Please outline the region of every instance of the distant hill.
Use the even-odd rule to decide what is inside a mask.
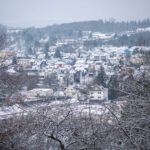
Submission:
[[[92,31],[107,32],[120,32],[125,31],[136,30],[138,28],[143,28],[150,27],[150,19],[146,19],[148,20],[139,21],[139,22],[134,21],[126,22],[122,22],[106,21],[101,20],[95,21],[87,21],[79,22],[67,23],[58,25],[54,25],[42,28],[41,29],[41,30],[45,31],[44,30],[56,32],[70,31],[75,30],[80,31],[78,30],[85,31]]]
[[[0,25],[0,50],[12,44],[12,42],[15,43],[15,41],[20,41],[17,39],[23,39],[21,40],[25,41],[25,45],[26,49],[30,49],[35,46],[39,45],[39,41],[43,38],[44,38],[48,37],[48,41],[47,41],[49,45],[53,45],[56,43],[57,39],[66,38],[77,38],[81,37],[82,33],[82,31],[90,31],[106,33],[116,33],[116,37],[121,33],[127,31],[135,31],[138,29],[142,29],[150,27],[150,19],[146,19],[148,20],[138,21],[123,22],[109,21],[98,20],[96,21],[88,21],[76,22],[53,25],[41,28],[36,28],[34,27],[21,29],[19,28],[9,28],[2,25]],[[123,36],[124,37],[119,37],[113,40],[106,44],[119,45],[146,45],[150,45],[149,37],[149,33],[145,34],[144,32],[143,36],[140,32],[137,39],[136,34],[131,37]],[[97,45],[102,44],[101,41],[95,41],[93,42],[98,42]],[[13,41],[9,40],[13,38]]]

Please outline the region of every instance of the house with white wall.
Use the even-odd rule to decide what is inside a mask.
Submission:
[[[103,101],[108,100],[108,89],[101,86],[95,85],[96,86],[91,86],[89,89],[89,93],[88,91],[89,95],[89,100],[90,102],[95,101]]]

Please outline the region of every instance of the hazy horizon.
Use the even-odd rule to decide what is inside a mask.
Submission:
[[[148,0],[136,1],[138,0],[128,0],[124,1],[118,0],[81,0],[83,1],[77,0],[61,0],[63,1],[55,0],[56,1],[48,0],[0,0],[0,24],[1,24],[12,27],[28,27],[33,26],[38,27],[42,27],[55,24],[67,23],[74,22],[94,20],[100,20],[98,19],[108,20],[113,17],[116,21],[129,21],[133,20],[136,21],[143,20],[149,18],[150,18],[150,1]]]

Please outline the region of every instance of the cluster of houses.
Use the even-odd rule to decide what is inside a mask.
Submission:
[[[109,80],[112,75],[122,73],[129,70],[136,75],[143,71],[146,66],[142,65],[143,60],[143,56],[137,53],[133,55],[133,51],[137,49],[144,49],[144,47],[130,47],[132,48],[124,47],[102,46],[100,47],[88,48],[84,46],[82,41],[86,40],[86,31],[84,35],[80,41],[80,46],[72,52],[66,52],[60,51],[61,57],[56,57],[55,55],[58,48],[68,44],[74,45],[77,40],[66,39],[60,42],[57,42],[55,46],[50,46],[48,50],[48,58],[45,57],[44,49],[40,48],[36,48],[36,54],[27,56],[22,52],[18,51],[17,53],[8,51],[0,52],[0,58],[6,58],[8,55],[7,63],[12,64],[8,66],[8,73],[15,75],[20,71],[24,71],[29,76],[38,78],[36,85],[31,89],[27,87],[23,87],[21,92],[26,96],[24,100],[28,102],[32,101],[45,100],[50,100],[63,99],[61,100],[70,99],[74,99],[77,101],[103,101],[108,100],[108,89],[100,85],[93,85],[93,82],[98,74],[102,65]],[[92,38],[97,39],[97,38],[102,39],[112,38],[113,35],[104,35],[96,32],[92,34]],[[141,66],[139,71],[133,67],[129,66],[129,62],[135,65],[140,64]],[[120,65],[124,66],[124,70],[119,67]],[[45,42],[44,40],[39,42]]]

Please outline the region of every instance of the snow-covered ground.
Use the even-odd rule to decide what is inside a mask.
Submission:
[[[82,104],[78,102],[76,102],[72,100],[73,101],[66,101],[68,102],[60,101],[55,101],[48,103],[44,102],[42,103],[37,103],[27,104],[23,105],[17,104],[10,106],[6,106],[0,107],[0,120],[11,118],[13,118],[15,116],[26,115],[32,112],[32,113],[37,112],[37,110],[44,108],[48,108],[50,107],[52,111],[54,110],[59,111],[59,106],[66,108],[67,105],[67,108],[73,111],[73,113],[79,115],[77,114],[84,115],[89,114],[89,112],[93,115],[100,115],[107,114],[109,111],[109,109],[108,109],[111,105],[112,104],[108,102],[103,104]],[[120,112],[122,107],[125,104],[122,102],[117,102],[116,105],[118,109],[118,113]]]
[[[138,32],[148,32],[146,31],[150,32],[150,27],[146,27],[148,28],[139,28],[135,31]]]

